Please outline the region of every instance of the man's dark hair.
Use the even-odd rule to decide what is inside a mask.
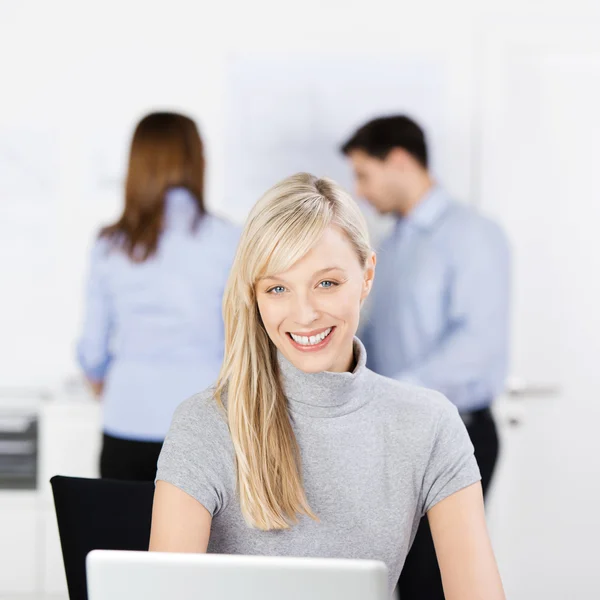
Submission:
[[[354,150],[361,150],[373,157],[385,159],[393,148],[402,148],[414,157],[424,168],[428,168],[428,157],[427,146],[423,130],[418,124],[407,116],[400,115],[379,118],[372,120],[358,129],[347,142],[342,145],[341,150],[346,156]]]

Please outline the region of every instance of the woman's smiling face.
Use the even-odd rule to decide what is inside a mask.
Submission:
[[[261,279],[256,284],[256,298],[263,324],[271,340],[287,359],[300,370],[311,373],[325,371],[342,372],[351,369],[353,360],[353,339],[358,327],[361,305],[371,289],[374,275],[375,255],[369,256],[366,266],[360,264],[356,251],[342,230],[332,225],[327,228],[321,238],[310,251],[287,270]]]

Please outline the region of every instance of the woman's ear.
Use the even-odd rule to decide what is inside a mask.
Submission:
[[[372,288],[375,274],[376,260],[376,256],[375,252],[371,252],[370,256],[367,260],[367,262],[364,274],[363,287],[361,295],[361,301],[364,301],[370,293]]]

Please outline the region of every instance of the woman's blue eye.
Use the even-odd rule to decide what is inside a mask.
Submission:
[[[269,293],[273,293],[276,295],[278,295],[284,292],[285,290],[286,289],[282,286],[275,286],[269,290]]]
[[[319,285],[324,288],[330,288],[337,284],[334,283],[334,282],[327,280],[326,281],[322,281]]]

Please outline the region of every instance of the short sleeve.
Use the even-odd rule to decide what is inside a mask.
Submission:
[[[227,503],[234,488],[232,484],[234,461],[233,448],[229,434],[225,414],[215,400],[212,389],[184,401],[176,410],[159,458],[156,479],[170,483],[194,498],[204,506],[212,516],[218,514]]]
[[[424,474],[422,492],[422,515],[426,514],[436,504],[451,495],[481,480],[480,472],[474,454],[474,449],[465,426],[455,406],[440,395],[443,401],[440,405],[440,411],[427,467]]]

